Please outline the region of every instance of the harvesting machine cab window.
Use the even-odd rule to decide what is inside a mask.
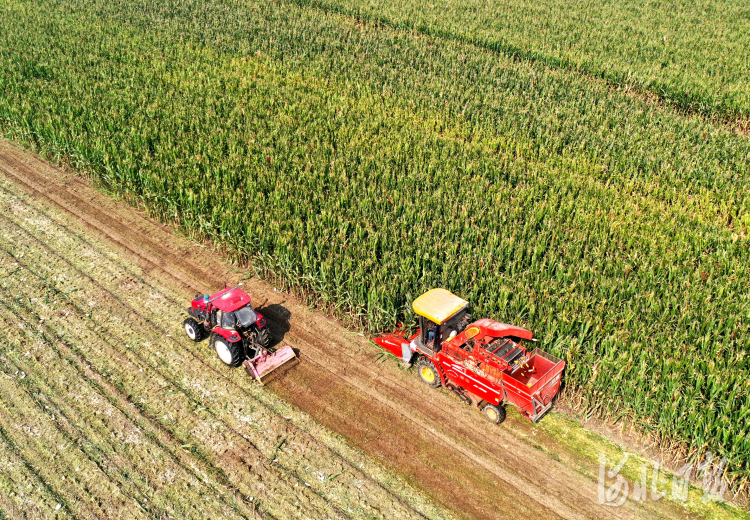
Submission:
[[[468,302],[443,289],[433,289],[416,299],[413,303],[413,309],[419,317],[420,336],[416,340],[421,348],[425,348],[435,352],[440,351],[442,343],[462,330],[471,318],[467,313]]]

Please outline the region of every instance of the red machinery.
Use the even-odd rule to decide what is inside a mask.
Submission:
[[[373,338],[374,342],[410,364],[416,355],[418,374],[425,383],[433,387],[446,386],[466,402],[480,408],[491,422],[498,424],[505,419],[505,404],[511,403],[527,418],[536,422],[552,407],[552,402],[558,391],[565,362],[537,348],[530,353],[520,341],[532,339],[532,333],[522,328],[486,319],[470,322],[471,317],[467,313],[468,302],[443,289],[434,289],[414,300],[413,307],[419,318],[419,331],[408,337],[400,331]]]
[[[223,290],[211,295],[196,295],[188,311],[191,317],[185,319],[183,323],[186,333],[191,340],[198,342],[210,334],[210,342],[222,362],[233,367],[243,365],[248,373],[263,385],[274,376],[297,364],[299,360],[290,346],[281,347],[272,353],[268,349],[270,338],[266,320],[261,314],[252,308],[250,296],[240,289],[241,285]],[[285,370],[280,370],[283,364]]]

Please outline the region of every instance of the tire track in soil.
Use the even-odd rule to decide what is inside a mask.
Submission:
[[[111,299],[113,305],[124,307],[124,309],[116,309],[112,308],[113,314],[133,316],[137,318],[134,322],[138,324],[145,324],[141,328],[152,328],[157,330],[158,335],[162,337],[166,335],[168,331],[160,328],[145,316],[142,315],[133,307],[122,300],[122,295],[116,295],[73,264],[67,259],[59,255],[59,253],[21,227],[17,222],[9,221],[13,227],[17,228],[17,232],[25,235],[35,242],[37,246],[58,257],[60,261],[65,262],[70,271],[74,270],[78,272],[79,276],[85,278],[89,284],[97,287]],[[169,381],[190,398],[193,406],[200,406],[200,400],[190,395],[188,391],[177,384],[175,377],[167,374],[157,365],[148,363],[142,356],[138,355],[142,366],[146,366],[165,381]],[[194,356],[193,363],[188,363],[189,367],[199,367],[204,371],[214,372],[220,379],[226,379],[223,375],[207,365],[199,356]],[[89,327],[97,337],[97,341],[104,343],[109,343],[109,338],[100,334],[93,328]],[[79,316],[85,313],[86,308],[80,307],[76,309]],[[350,470],[359,473],[361,477],[367,479],[366,475],[362,474],[355,468],[350,466]],[[237,393],[245,392],[245,389],[235,384]],[[238,435],[243,436],[239,431],[232,430],[232,426],[227,424],[228,428]],[[110,348],[114,352],[118,351],[116,345],[109,344]],[[295,474],[289,468],[285,468],[285,472]],[[250,450],[259,451],[253,446],[247,446]],[[0,220],[7,220],[7,217],[0,215]],[[23,263],[20,259],[16,258],[17,263]],[[407,505],[401,500],[403,506],[408,509]],[[96,323],[101,323],[101,320],[96,320]],[[29,268],[28,263],[23,266]],[[325,501],[324,497],[319,497]],[[310,490],[309,486],[306,491]]]
[[[596,488],[594,483],[508,434],[495,432],[485,436],[472,421],[460,420],[458,430],[445,430],[442,419],[447,416],[453,422],[457,406],[444,397],[426,396],[423,390],[404,386],[386,374],[386,370],[360,355],[355,357],[346,352],[361,353],[366,342],[359,340],[344,342],[344,348],[324,348],[332,337],[342,338],[342,330],[329,320],[314,317],[306,324],[292,322],[286,338],[298,340],[305,364],[314,365],[316,370],[296,369],[272,385],[274,391],[309,413],[321,423],[334,429],[387,464],[404,473],[448,507],[474,518],[493,518],[519,506],[512,496],[520,494],[535,503],[539,517],[554,516],[553,507],[567,518],[682,518],[685,512],[667,504],[632,506],[628,504],[617,511],[599,506],[595,501]],[[59,207],[83,220],[87,227],[125,249],[138,260],[170,275],[185,288],[208,292],[234,277],[216,259],[202,251],[192,253],[202,261],[198,265],[185,256],[189,251],[177,245],[178,256],[165,245],[180,242],[162,228],[134,215],[133,210],[118,207],[80,182],[76,185],[70,182],[71,177],[8,145],[0,143],[0,170],[35,196],[43,196]],[[402,459],[399,447],[414,445],[435,447],[439,457],[432,467],[425,469],[413,460]],[[251,294],[280,299],[261,282],[251,280]],[[361,431],[386,431],[389,441],[381,440],[374,446]],[[467,480],[485,485],[463,489],[450,477],[460,473]],[[358,405],[334,399],[320,401],[311,390],[331,396],[343,396],[358,401]],[[497,448],[496,439],[506,444],[512,443],[518,454],[512,458]],[[415,414],[425,403],[438,408],[440,417]],[[314,353],[322,359],[332,359],[339,364],[338,368],[313,362],[305,353]],[[460,453],[459,464],[449,467],[442,463],[446,453]],[[380,403],[378,421],[365,412],[374,400]],[[114,219],[86,200],[116,210],[119,219]],[[265,309],[276,331],[280,330],[280,316]],[[495,477],[492,482],[485,481],[482,471],[489,471]],[[504,494],[508,501],[497,502],[499,489],[507,490]],[[352,370],[352,360],[365,368],[360,371]],[[539,481],[554,487],[553,497]],[[392,429],[393,424],[407,425],[405,429]],[[68,186],[59,185],[58,178],[68,180]],[[295,309],[305,315],[304,306],[296,305]],[[466,447],[468,434],[472,445]],[[338,416],[340,424],[332,419]]]

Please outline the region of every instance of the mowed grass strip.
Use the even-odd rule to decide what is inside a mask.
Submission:
[[[547,350],[568,360],[567,388],[581,396],[586,412],[636,423],[641,430],[676,447],[679,455],[698,460],[708,448],[731,458],[730,481],[746,482],[750,449],[743,426],[748,409],[747,338],[750,202],[747,189],[750,143],[744,136],[635,98],[603,81],[510,58],[445,39],[361,24],[351,17],[290,4],[180,1],[153,5],[135,2],[80,4],[43,3],[55,17],[27,2],[5,3],[1,49],[7,58],[0,102],[1,131],[91,175],[104,187],[146,207],[162,220],[179,223],[191,237],[212,239],[238,262],[252,262],[258,271],[332,309],[359,328],[390,329],[395,321],[412,321],[409,302],[429,287],[446,286],[472,301],[476,313],[531,327]]]
[[[0,435],[2,442],[0,452],[3,468],[1,480],[3,493],[0,497],[2,507],[11,518],[32,518],[51,517],[58,512],[61,516],[71,512],[70,504],[59,493],[60,489],[54,489],[47,483],[44,465],[38,466],[41,462],[34,452],[29,454],[27,437],[29,427],[21,423],[6,421],[0,428]],[[6,378],[23,376],[15,373],[11,377],[3,373]],[[75,489],[77,484],[72,480],[69,484]],[[2,359],[3,363],[7,367],[6,359]],[[21,435],[17,442],[16,435]]]
[[[137,508],[138,502],[126,504],[120,491],[102,466],[102,455],[112,451],[111,441],[102,439],[95,430],[83,431],[79,429],[80,411],[67,407],[61,410],[43,379],[45,372],[56,372],[55,367],[48,368],[45,362],[61,362],[49,353],[50,346],[36,330],[39,325],[39,316],[27,316],[19,302],[24,299],[6,292],[7,284],[3,292],[11,303],[2,311],[4,319],[16,321],[17,328],[11,340],[13,345],[26,345],[26,352],[6,348],[3,370],[10,383],[4,387],[2,416],[7,432],[14,432],[14,442],[22,447],[30,462],[44,478],[45,484],[65,507],[67,513],[89,518],[115,515],[115,511]],[[71,386],[80,387],[80,382],[64,378],[62,388],[57,389],[59,394],[75,401],[78,395],[70,396]],[[27,281],[29,276],[23,276],[23,282]]]

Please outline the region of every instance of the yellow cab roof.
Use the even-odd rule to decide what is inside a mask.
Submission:
[[[459,297],[444,289],[438,288],[429,291],[416,299],[413,303],[413,308],[416,314],[425,317],[438,324],[441,324],[469,305],[467,301]]]

